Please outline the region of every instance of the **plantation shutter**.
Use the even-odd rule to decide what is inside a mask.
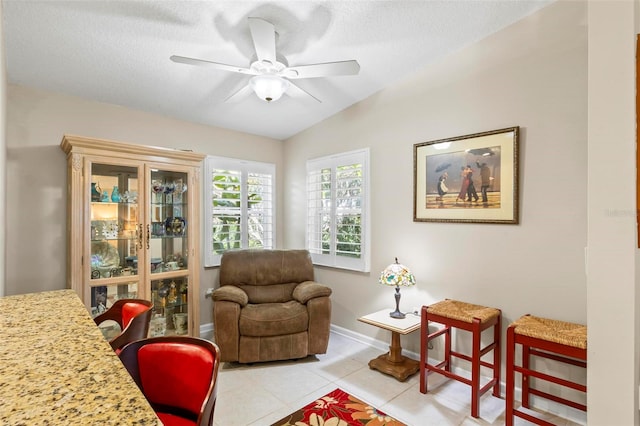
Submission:
[[[368,161],[369,149],[310,160],[307,163],[307,205],[308,209],[306,238],[309,251],[315,264],[361,271],[369,271],[368,218]]]
[[[208,246],[205,251],[205,266],[217,266],[224,251],[252,248],[273,248],[275,244],[275,164],[263,163],[217,157],[207,157],[205,164],[205,205],[206,209],[205,222]]]

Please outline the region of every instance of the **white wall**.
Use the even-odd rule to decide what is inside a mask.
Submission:
[[[587,323],[584,247],[587,242],[587,51],[586,4],[582,2],[559,2],[425,69],[422,73],[388,88],[285,142],[286,181],[297,183],[286,187],[285,214],[285,247],[303,247],[306,208],[304,199],[305,161],[310,158],[365,147],[371,148],[372,194],[372,273],[366,274],[319,268],[316,278],[334,288],[332,323],[386,341],[389,334],[357,321],[358,316],[393,306],[392,290],[377,283],[378,273],[396,257],[416,274],[418,286],[402,290],[401,309],[406,310],[448,297],[503,309],[503,327],[526,313],[580,323]],[[518,125],[521,129],[520,172],[520,225],[425,223],[412,222],[413,145],[417,143]],[[404,347],[418,353],[419,333],[402,338]]]
[[[7,137],[8,172],[7,187],[8,219],[7,234],[7,295],[64,288],[66,269],[66,158],[59,145],[64,133],[140,144],[192,150],[200,153],[276,163],[277,191],[282,192],[282,142],[267,138],[185,122],[126,108],[14,85],[8,86]],[[201,270],[201,325],[212,322],[211,300],[204,298],[204,290],[217,284],[217,269]],[[277,230],[283,230],[282,222],[277,221]],[[282,209],[281,202],[276,207]]]
[[[636,180],[635,65],[636,1],[594,2],[589,2],[588,20],[589,60],[588,155],[588,299],[588,385],[589,425],[637,425],[639,421],[638,410],[638,280],[636,276]]]
[[[6,269],[5,271],[6,261],[6,171],[6,103],[7,91],[5,59],[4,38],[2,12],[2,3],[0,3],[0,297],[4,295],[5,291]]]
[[[412,78],[382,91],[365,101],[286,141],[285,160],[287,182],[303,182],[305,178],[305,160],[319,156],[367,146],[371,148],[373,253],[371,274],[356,274],[326,269],[319,273],[338,293],[333,322],[366,333],[371,329],[356,322],[357,317],[372,310],[390,305],[393,299],[392,292],[377,284],[377,274],[396,256],[415,273],[419,283],[415,291],[403,289],[403,309],[450,297],[503,308],[506,322],[528,312],[574,321],[586,322],[586,297],[584,255],[586,240],[586,117],[587,94],[585,4],[577,2],[562,3],[551,6],[517,24],[449,57]],[[412,221],[413,143],[507,127],[521,126],[521,182],[520,225],[416,223]],[[304,185],[286,187],[285,216],[285,246],[304,246],[305,205]]]

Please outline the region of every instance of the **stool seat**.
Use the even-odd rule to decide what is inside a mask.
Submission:
[[[587,327],[583,325],[552,319],[538,317],[531,315],[525,315],[509,325],[507,329],[506,368],[506,403],[505,422],[506,426],[513,426],[515,416],[539,425],[549,425],[547,421],[523,410],[515,409],[515,376],[517,372],[522,376],[521,385],[522,408],[530,408],[531,395],[542,398],[580,410],[587,411],[587,406],[574,398],[570,399],[563,396],[563,392],[553,394],[543,390],[548,387],[535,386],[534,379],[572,389],[586,394],[587,389],[586,385],[576,382],[572,377],[564,378],[553,374],[553,370],[541,371],[538,367],[546,364],[534,362],[534,357],[547,359],[584,368],[587,368]],[[516,345],[521,345],[521,355],[519,363],[516,356]]]
[[[587,349],[587,327],[583,325],[557,320],[538,317],[530,315],[524,315],[510,325],[514,327],[514,332],[521,335],[544,340],[564,345],[583,349]]]
[[[501,313],[499,309],[492,308],[449,299],[445,299],[427,307],[428,313],[438,315],[443,317],[457,320],[469,323],[473,322],[474,318],[480,320],[481,323],[485,323],[498,317]]]
[[[446,299],[429,306],[422,306],[421,323],[420,385],[420,392],[427,393],[428,389],[428,374],[435,373],[471,386],[471,417],[479,418],[480,397],[491,389],[494,396],[500,397],[500,352],[501,310],[450,299]],[[452,346],[452,329],[464,330],[471,333],[471,354],[458,352]],[[444,336],[444,352],[442,361],[434,363],[429,359],[429,343],[440,336]],[[471,378],[456,374],[453,363],[454,358],[468,362],[470,366]],[[492,377],[487,383],[481,386],[480,381],[480,370],[482,366],[491,369]],[[489,329],[493,329],[491,342],[485,346],[482,345],[482,332]],[[431,333],[429,331],[429,322],[441,324],[441,328]],[[493,353],[492,361],[482,359],[486,354]]]

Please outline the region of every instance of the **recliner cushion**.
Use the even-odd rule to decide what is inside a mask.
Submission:
[[[249,304],[241,310],[239,327],[241,335],[259,337],[274,336],[290,334],[306,331],[308,329],[309,319],[306,306],[294,301],[282,303]]]
[[[294,289],[298,286],[299,283],[283,283],[279,284],[274,284],[265,286],[249,285],[239,285],[237,286],[246,293],[248,297],[248,302],[253,304],[272,303],[284,303],[293,300]]]

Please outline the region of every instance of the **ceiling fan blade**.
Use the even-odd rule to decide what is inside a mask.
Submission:
[[[346,75],[357,75],[361,67],[355,59],[346,61],[323,63],[297,66],[288,68],[283,72],[284,76],[290,79],[315,78],[320,77]]]
[[[249,85],[245,85],[240,89],[234,93],[233,93],[226,98],[225,98],[223,102],[234,102],[246,97],[251,93],[253,93],[253,91]]]
[[[321,100],[312,95],[298,86],[290,82],[289,87],[285,93],[289,96],[293,98],[300,99],[308,99],[309,97],[313,99],[319,103],[321,103]]]
[[[260,18],[249,17],[249,26],[258,60],[262,61],[265,60],[273,64],[276,64],[276,52],[275,27],[271,23]]]
[[[246,74],[252,75],[256,75],[256,72],[249,68],[245,68],[231,65],[214,62],[206,60],[173,55],[169,58],[174,62],[197,66],[204,66],[213,68],[225,71]]]

